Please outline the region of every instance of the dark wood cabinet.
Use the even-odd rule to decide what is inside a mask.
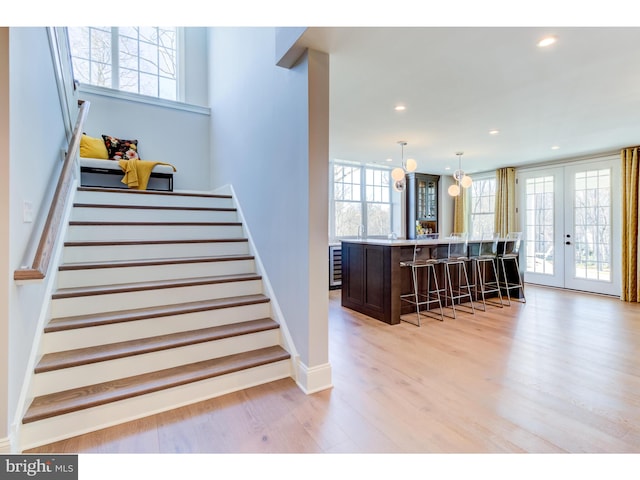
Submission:
[[[438,193],[439,176],[428,174],[411,172],[407,174],[406,185],[406,237],[409,239],[415,239],[418,235],[418,223],[423,233],[439,233],[438,216],[438,203],[439,191]]]
[[[400,294],[399,287],[391,278],[392,272],[399,264],[398,249],[392,249],[386,246],[347,242],[342,241],[342,305],[390,324],[399,323],[399,304],[395,305],[392,299]]]

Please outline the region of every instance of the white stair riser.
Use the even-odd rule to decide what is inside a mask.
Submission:
[[[222,225],[209,226],[177,225],[173,226],[143,225],[115,226],[111,225],[89,226],[69,225],[66,241],[128,241],[163,240],[239,238],[245,236],[241,225]]]
[[[233,208],[234,204],[233,199],[229,198],[177,195],[150,194],[138,193],[78,191],[74,199],[74,203],[95,204],[124,204],[128,205],[157,206],[196,207],[213,208]]]
[[[39,373],[34,376],[33,395],[37,396],[100,383],[137,375],[239,353],[256,349],[279,345],[280,341],[280,333],[278,328],[266,331],[176,348],[69,368],[49,372]]]
[[[138,245],[104,246],[87,246],[67,247],[63,248],[63,263],[69,264],[90,261],[99,262],[172,258],[249,254],[249,243],[245,241],[239,242],[232,242],[191,243],[183,244],[160,244]]]
[[[261,280],[251,280],[194,286],[130,292],[55,299],[52,300],[51,311],[52,318],[91,314],[115,311],[154,307],[160,305],[166,305],[245,295],[250,295],[263,293]]]
[[[134,267],[90,269],[76,270],[63,270],[58,273],[57,282],[58,288],[71,288],[89,285],[95,286],[102,285],[115,285],[128,283],[179,279],[184,278],[198,278],[210,276],[255,273],[255,262],[250,260],[224,261],[163,265],[158,265]]]
[[[124,209],[118,208],[95,208],[77,207],[73,209],[71,219],[73,221],[122,221],[125,217],[127,221],[136,222],[169,222],[173,221],[192,222],[238,222],[238,216],[236,211],[213,211],[191,210]]]
[[[239,322],[271,317],[271,307],[269,302],[262,303],[161,317],[68,330],[47,333],[43,335],[41,347],[43,354],[107,344],[148,337],[219,326]]]
[[[290,377],[292,373],[291,359],[269,364],[153,393],[47,419],[22,425],[20,435],[20,446],[23,451],[32,448],[140,418],[255,386]]]

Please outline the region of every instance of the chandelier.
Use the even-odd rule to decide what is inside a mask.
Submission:
[[[460,187],[467,189],[472,185],[472,178],[466,174],[461,168],[461,157],[464,152],[455,152],[458,157],[459,166],[457,170],[453,173],[453,177],[457,182],[448,188],[448,194],[455,197],[459,195],[461,191]]]
[[[405,141],[399,141],[397,142],[401,147],[401,167],[398,167],[392,170],[391,174],[393,181],[393,186],[396,191],[401,192],[405,190],[406,186],[406,173],[415,171],[417,167],[417,162],[413,159],[409,157],[405,165],[404,158],[404,148],[408,143]]]

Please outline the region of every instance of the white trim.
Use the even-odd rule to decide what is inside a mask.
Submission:
[[[111,88],[97,86],[86,84],[80,84],[79,89],[80,93],[87,93],[121,100],[131,102],[139,103],[177,110],[181,110],[204,115],[211,115],[211,108],[195,105],[134,93],[111,89]]]
[[[4,454],[13,453],[11,447],[11,443],[10,438],[6,437],[4,438],[0,438],[0,454]]]
[[[598,163],[596,162],[620,159],[620,152],[606,152],[608,153],[597,154],[558,161],[551,163],[545,163],[516,167],[516,177],[520,173],[534,172],[540,170],[546,170],[550,168],[570,166],[575,164],[580,165],[587,165],[591,163]]]
[[[295,364],[298,375],[296,381],[298,385],[306,394],[310,394],[325,390],[333,387],[331,379],[332,379],[332,374],[330,362],[325,364],[312,367],[308,367],[298,359]]]
[[[297,381],[298,374],[297,361],[299,355],[292,338],[285,319],[278,302],[259,254],[256,248],[249,228],[246,221],[238,198],[232,185],[228,184],[217,189],[212,193],[221,194],[230,194],[233,198],[234,204],[237,210],[238,220],[242,225],[248,240],[250,252],[253,254],[257,273],[262,276],[262,281],[266,296],[269,297],[274,320],[280,325],[284,347],[291,355],[293,368],[292,375],[293,379]]]
[[[74,199],[78,186],[78,179],[76,178],[71,185],[69,191],[72,192],[67,200],[66,208],[60,221],[61,228],[55,241],[54,251],[49,264],[51,267],[47,276],[44,280],[45,286],[43,297],[44,301],[41,309],[29,358],[25,371],[25,375],[18,400],[13,423],[16,434],[19,438],[20,432],[19,426],[22,425],[22,419],[28,408],[31,398],[33,374],[35,367],[40,356],[40,347],[45,326],[50,318],[51,297],[57,284],[57,268],[52,267],[59,265],[63,250],[65,235],[73,207]],[[19,286],[22,282],[16,282]]]
[[[176,32],[177,36],[176,38],[177,44],[176,48],[177,58],[177,63],[176,68],[178,73],[176,81],[177,81],[177,94],[179,99],[186,99],[186,84],[185,77],[186,79],[185,54],[186,56],[185,47],[185,29],[177,26]]]

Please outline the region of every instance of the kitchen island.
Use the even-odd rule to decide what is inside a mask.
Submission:
[[[400,324],[400,315],[415,312],[414,307],[399,300],[402,294],[410,293],[412,289],[410,269],[400,267],[401,261],[412,260],[415,243],[430,249],[432,258],[446,256],[448,245],[448,239],[401,240],[369,239],[360,240],[342,240],[342,281],[341,302],[343,306],[390,324]],[[479,240],[469,240],[470,253],[478,252]],[[468,264],[469,281],[473,284],[476,280],[473,270]],[[505,240],[501,240],[498,245],[498,252],[502,251]],[[444,278],[439,287],[444,288]],[[443,300],[443,306],[447,303]]]

